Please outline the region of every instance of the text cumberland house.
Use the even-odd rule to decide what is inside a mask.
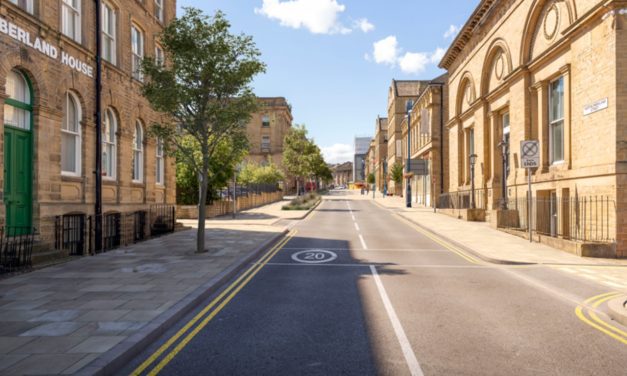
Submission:
[[[161,205],[175,203],[175,162],[164,154],[163,143],[147,133],[150,125],[161,120],[161,115],[151,109],[139,92],[143,78],[139,68],[143,56],[152,56],[163,62],[164,55],[156,36],[168,21],[175,17],[176,3],[171,0],[117,1],[92,1],[60,0],[56,1],[0,0],[0,118],[0,163],[4,172],[0,177],[0,223],[5,233],[34,235],[36,256],[78,254],[139,240],[149,235],[154,226],[167,227],[173,223],[172,210]],[[95,231],[97,204],[101,204],[102,241],[96,245]],[[101,75],[98,75],[97,55],[101,56]],[[102,184],[97,184],[96,171],[101,171]],[[100,77],[101,91],[96,89]],[[99,127],[101,143],[97,145]]]

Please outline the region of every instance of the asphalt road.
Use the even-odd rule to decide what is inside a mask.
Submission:
[[[593,308],[595,300],[582,307],[583,320],[575,311],[586,299],[610,292],[599,285],[564,274],[548,267],[488,264],[416,228],[369,201],[337,196],[323,202],[313,216],[295,226],[296,232],[283,247],[261,260],[223,295],[211,298],[129,364],[124,373],[129,374],[141,368],[137,374],[184,375],[569,375],[627,375],[627,335],[620,341],[627,329],[609,321],[603,314],[603,304]],[[590,319],[590,311],[606,324]]]

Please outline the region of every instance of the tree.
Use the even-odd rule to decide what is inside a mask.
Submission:
[[[375,182],[375,177],[374,173],[369,173],[367,177],[367,183],[370,184],[374,184]]]
[[[167,115],[161,123],[152,125],[152,132],[164,139],[167,151],[174,149],[199,179],[199,213],[196,252],[204,252],[205,236],[206,203],[212,165],[223,142],[229,142],[242,133],[256,107],[256,101],[250,86],[254,76],[265,71],[265,66],[259,59],[260,53],[250,36],[230,34],[230,24],[219,10],[213,17],[208,17],[196,8],[185,8],[184,15],[168,24],[158,37],[168,60],[167,65],[148,57],[143,61],[142,68],[146,78],[142,93],[154,109]]]
[[[397,188],[401,183],[402,183],[404,171],[403,165],[399,163],[395,163],[392,167],[390,171],[390,175],[392,180],[395,182]]]
[[[319,181],[324,179],[325,181],[329,181],[329,179],[332,179],[332,173],[330,169],[325,161],[320,148],[312,142],[312,146],[310,149],[310,154],[307,154],[308,174],[315,182],[317,188],[319,185]]]
[[[304,125],[297,125],[292,127],[285,137],[284,142],[283,163],[288,174],[296,179],[297,183],[297,195],[300,194],[300,182],[310,175],[312,162],[310,160],[315,146],[307,137],[307,131]]]
[[[259,184],[277,184],[285,179],[284,175],[276,165],[268,157],[268,163],[261,165],[253,162],[249,162],[244,165],[238,176],[238,181],[242,184],[246,185]]]

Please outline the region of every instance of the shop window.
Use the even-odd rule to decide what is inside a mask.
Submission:
[[[561,77],[550,83],[549,102],[549,146],[550,161],[552,164],[564,161],[564,78]]]
[[[164,146],[162,138],[157,138],[156,153],[156,183],[160,185],[164,185],[164,169],[165,165],[164,152]]]
[[[31,130],[31,98],[29,86],[24,76],[16,70],[11,70],[7,76],[5,88],[8,99],[5,100],[4,109],[4,124],[13,127],[27,130]]]
[[[102,5],[102,58],[113,64],[116,64],[117,55],[116,40],[116,12],[111,4],[104,2]]]
[[[138,120],[135,125],[133,140],[133,152],[132,175],[132,180],[135,182],[143,182],[143,129],[141,124]]]
[[[104,116],[104,123],[102,129],[102,140],[103,144],[102,151],[102,175],[107,178],[111,179],[115,179],[116,175],[116,164],[117,134],[116,136],[117,128],[117,121],[114,113],[112,109],[106,109]]]
[[[140,81],[143,81],[143,75],[141,67],[142,61],[144,57],[144,36],[142,32],[134,24],[131,28],[132,59],[132,77]]]
[[[73,94],[67,92],[62,128],[61,162],[62,168],[62,173],[71,175],[80,176],[81,172],[81,131],[80,122],[81,116],[79,103]]]
[[[61,7],[61,19],[62,25],[61,29],[63,33],[67,36],[80,43],[81,39],[81,11],[80,0],[62,0]]]

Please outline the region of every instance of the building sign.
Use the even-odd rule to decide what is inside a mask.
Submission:
[[[608,97],[604,99],[600,100],[591,104],[584,106],[584,116],[590,115],[591,114],[608,108],[609,104],[609,102]]]
[[[540,149],[538,141],[521,141],[521,164],[522,168],[538,168],[540,165]]]
[[[0,32],[29,47],[36,50],[50,58],[59,61],[63,64],[68,66],[74,70],[87,76],[93,79],[93,67],[77,58],[64,51],[59,52],[59,48],[40,38],[36,37],[33,39],[30,33],[2,17],[0,17]]]
[[[410,173],[412,173],[417,176],[428,176],[429,174],[429,161],[424,159],[412,159],[410,165]]]

